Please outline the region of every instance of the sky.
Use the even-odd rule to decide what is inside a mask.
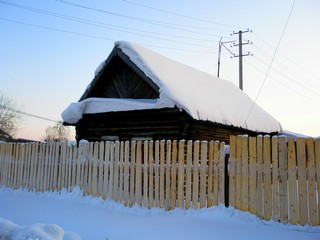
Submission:
[[[86,1],[82,0],[0,0],[0,66],[0,91],[14,100],[26,113],[57,121],[61,121],[61,112],[72,102],[77,102],[94,76],[94,72],[100,63],[106,59],[114,46],[114,41],[127,41],[137,43],[158,53],[213,75],[217,75],[219,41],[225,42],[234,41],[237,46],[239,36],[233,32],[251,30],[243,34],[243,43],[253,43],[243,45],[243,54],[251,53],[243,58],[243,70],[244,92],[279,121],[284,129],[314,137],[320,136],[320,70],[319,66],[320,46],[319,16],[320,4],[319,0],[263,0],[259,1],[249,0],[238,1],[194,0],[159,1],[151,0]],[[49,126],[53,126],[55,122],[29,116],[23,115],[14,137],[42,140],[45,135],[45,129]],[[220,77],[237,85],[239,80],[238,58],[233,56],[238,54],[238,47],[226,42],[221,52]]]

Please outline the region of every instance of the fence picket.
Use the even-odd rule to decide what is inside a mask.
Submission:
[[[139,205],[143,204],[142,203],[142,142],[140,141],[137,142],[136,155],[136,168],[135,187],[135,202]]]
[[[154,206],[154,180],[153,182],[154,176],[154,167],[155,169],[154,162],[154,143],[155,142],[151,141],[149,143],[149,157],[148,161],[149,165],[149,197],[148,195],[149,200],[148,207],[151,208]]]
[[[257,214],[261,219],[263,216],[263,205],[264,207],[263,200],[263,140],[262,136],[258,136],[257,139]]]
[[[129,205],[129,150],[130,152],[129,145],[129,141],[127,141],[125,142],[124,151],[124,182],[123,199],[124,205],[127,206]]]
[[[223,142],[220,143],[219,154],[219,186],[218,193],[219,191],[218,200],[218,204],[224,204],[225,202],[225,143]]]
[[[214,146],[214,142],[212,141],[209,142],[208,151],[208,173],[207,196],[207,207],[209,207],[213,206],[213,197],[212,199],[213,193],[213,162]]]
[[[316,172],[317,186],[317,196],[320,196],[320,139],[315,139],[315,161],[316,169],[315,174]],[[318,199],[318,223],[320,223],[320,202]]]
[[[306,161],[306,146],[305,139],[301,138],[297,138],[296,140],[297,148],[297,159],[298,181],[298,192],[299,214],[299,222],[301,225],[305,225],[308,221],[308,214],[307,195],[308,197],[307,190],[307,177],[306,166],[307,168]]]
[[[198,202],[199,184],[199,146],[199,141],[195,141],[194,144],[193,163],[193,179],[192,200],[192,206],[194,209],[198,208]]]
[[[191,208],[191,202],[192,184],[192,142],[190,139],[187,143],[187,147],[186,164],[186,178],[185,197],[186,197],[185,208],[187,209]]]
[[[160,188],[159,174],[160,166],[160,143],[161,142],[157,141],[155,143],[155,174],[154,172],[155,178],[155,191],[155,199],[154,203],[155,207],[160,207],[160,194],[159,196]]]
[[[103,178],[103,198],[105,199],[110,196],[109,193],[109,175],[110,177],[109,172],[110,152],[110,142],[108,141],[106,141],[104,145],[105,145],[104,148],[105,149],[104,154],[103,173],[104,171]]]
[[[213,173],[214,180],[213,185],[214,198],[213,199],[213,205],[218,205],[219,187],[219,143],[220,142],[216,141],[214,143],[214,152]]]
[[[130,164],[130,195],[129,193],[130,201],[130,206],[132,206],[134,204],[135,200],[135,185],[136,167],[136,143],[137,142],[133,141],[131,143],[131,148],[130,155],[131,159]]]
[[[143,147],[144,145],[143,163],[143,205],[144,207],[148,207],[148,172],[148,160],[149,162],[148,149],[149,151],[148,141],[144,141]]]
[[[171,164],[171,153],[172,151],[171,146],[171,142],[169,139],[166,143],[166,151],[165,170],[165,179],[166,177],[165,184],[165,191],[166,195],[165,200],[165,206],[166,210],[173,209],[175,206],[174,201],[175,203],[176,189],[176,159],[172,159],[172,168],[170,168]],[[171,175],[171,179],[172,181],[170,186],[170,174]]]
[[[241,155],[241,187],[242,185],[241,194],[242,206],[242,210],[247,211],[249,211],[249,178],[248,173],[249,175],[248,164],[248,160],[249,162],[248,155],[248,137],[244,136],[241,140],[241,148],[242,146]]]
[[[200,162],[200,197],[200,208],[202,208],[206,207],[206,178],[207,172],[206,174],[207,168],[206,170],[207,164],[207,146],[208,142],[206,141],[201,141],[201,145]]]
[[[278,154],[279,160],[279,191],[280,211],[280,220],[283,222],[288,222],[288,187],[287,189],[288,169],[287,150],[286,137],[279,137],[278,140],[279,148],[278,146],[279,152],[279,156]]]
[[[306,138],[307,150],[307,156],[308,186],[309,200],[308,204],[309,206],[309,210],[310,224],[315,226],[319,224],[318,219],[317,208],[317,204],[316,183],[316,175],[315,156],[315,152],[314,143],[313,139],[309,138],[307,140]]]
[[[236,161],[237,143],[237,137],[235,136],[231,136],[230,139],[230,160],[229,179],[229,205],[235,207],[236,207]]]
[[[179,141],[178,158],[178,207],[180,208],[184,208],[184,196],[185,188],[184,190],[185,172],[185,142],[186,141],[183,140]]]
[[[276,137],[272,137],[272,155],[271,157],[272,171],[272,215],[273,219],[277,221],[280,219],[279,202],[279,166],[278,151],[279,153],[278,146],[278,138]]]
[[[236,205],[235,205],[237,209],[243,210],[242,195],[242,176],[241,172],[242,158],[242,136],[237,136],[237,140],[236,159],[235,163],[236,165]]]
[[[264,171],[263,179],[264,183],[263,184],[264,192],[264,197],[263,195],[264,201],[264,219],[269,220],[271,219],[272,215],[272,195],[271,174],[271,167],[272,169],[271,162],[271,148],[270,135],[265,135],[263,141],[263,148],[264,146],[263,153],[263,173]]]
[[[255,137],[249,137],[249,187],[249,211],[253,214],[257,214],[257,207],[256,203],[257,193],[257,167],[256,162],[257,156],[257,152],[256,145],[257,147],[257,142]]]
[[[290,223],[293,224],[298,224],[299,222],[298,207],[297,190],[297,186],[296,165],[296,154],[295,143],[293,138],[289,138],[288,141],[288,182],[289,200],[290,204],[289,205]]]
[[[164,193],[165,185],[164,179],[165,171],[165,141],[163,140],[161,141],[160,142],[160,175],[159,180],[160,180],[159,184],[160,198],[160,208],[164,208],[165,206],[165,191]]]

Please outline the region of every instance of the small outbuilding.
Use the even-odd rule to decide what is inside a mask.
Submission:
[[[239,134],[255,135],[260,134],[278,134],[281,130],[280,123],[250,99],[247,95],[231,82],[218,78],[158,54],[139,45],[127,42],[116,42],[115,46],[109,56],[96,70],[94,78],[85,91],[78,102],[72,104],[61,114],[65,124],[76,126],[76,140],[85,139],[89,141],[146,139],[161,140],[159,139],[214,140],[229,142],[230,135]]]

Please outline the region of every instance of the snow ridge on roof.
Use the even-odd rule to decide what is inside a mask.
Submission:
[[[195,119],[208,121],[245,128],[250,130],[262,132],[277,132],[281,131],[281,124],[259,106],[253,102],[251,98],[232,83],[188,66],[158,54],[139,45],[127,42],[120,41],[115,43],[116,47],[120,49],[134,63],[160,88],[160,99],[166,99],[173,103],[178,107],[183,109],[191,115]],[[247,118],[252,107],[252,110],[248,119]]]

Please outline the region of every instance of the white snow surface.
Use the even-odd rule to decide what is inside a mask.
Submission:
[[[232,83],[203,72],[158,54],[139,45],[123,41],[114,43],[119,49],[159,87],[160,97],[157,101],[162,103],[158,104],[152,106],[160,108],[171,107],[176,106],[183,109],[195,119],[200,120],[207,120],[213,122],[240,127],[261,132],[281,132],[281,124],[259,106],[252,101],[252,99]],[[63,120],[70,123],[75,123],[81,119],[81,115],[85,113],[86,107],[83,108],[83,102],[71,104],[62,114]],[[143,103],[141,107],[137,107],[135,100],[131,99],[127,99],[127,104],[130,100],[134,102],[135,108],[128,108],[122,104],[119,104],[114,107],[105,108],[104,112],[133,110],[138,109],[148,109]],[[96,99],[89,100],[91,104],[90,113],[95,113],[95,106],[97,106],[97,112],[101,112],[100,109],[101,102]],[[96,72],[101,70],[102,62]],[[75,113],[75,108],[79,111]],[[81,106],[73,106],[75,104]],[[154,107],[148,106],[152,109]]]
[[[195,210],[187,210],[177,209],[170,211],[166,211],[157,208],[147,209],[136,205],[132,207],[124,207],[121,203],[83,195],[79,188],[74,188],[69,191],[65,190],[61,192],[46,192],[42,193],[30,192],[22,189],[14,190],[2,187],[0,191],[0,239],[15,240],[49,240],[53,239],[58,240],[93,240],[122,240],[132,239],[147,240],[151,239],[156,240],[196,240],[210,240],[214,239],[225,240],[271,240],[282,240],[286,239],[295,240],[320,240],[320,227],[303,226],[283,224],[272,221],[264,221],[249,213],[236,210],[231,207],[227,208],[221,205],[220,206]]]

